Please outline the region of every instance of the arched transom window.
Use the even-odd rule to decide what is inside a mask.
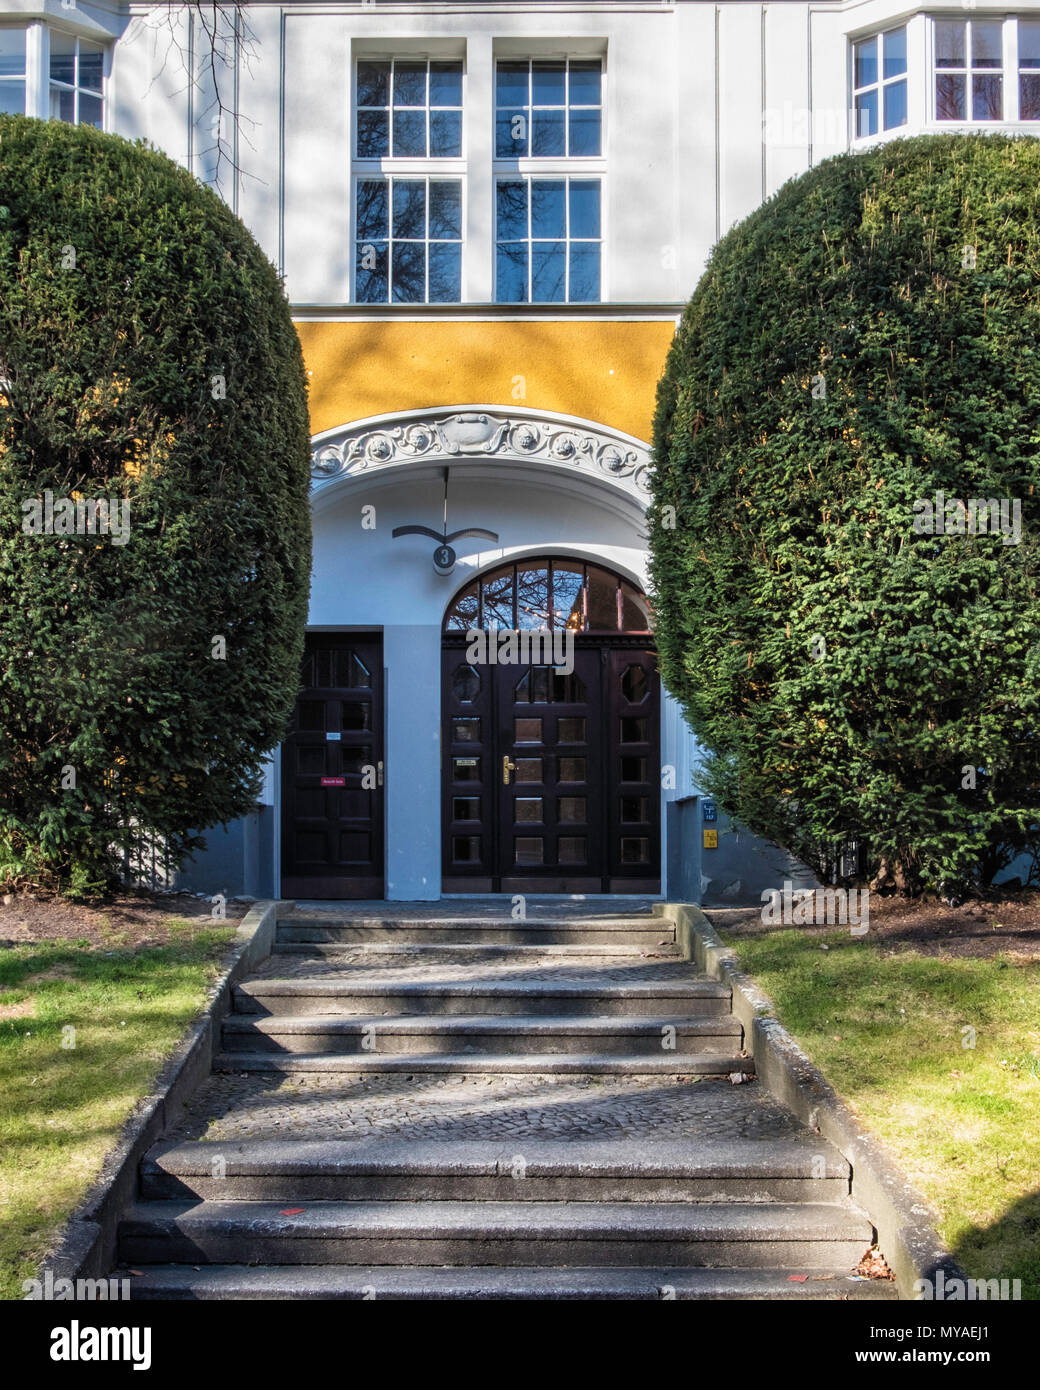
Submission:
[[[531,558],[508,564],[486,573],[458,593],[446,613],[445,631],[465,631],[475,629],[521,630],[533,629],[570,630],[576,633],[651,632],[654,618],[648,600],[633,584],[606,568],[575,559]]]

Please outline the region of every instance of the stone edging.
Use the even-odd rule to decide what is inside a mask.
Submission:
[[[870,1133],[777,1019],[773,1002],[741,967],[736,953],[723,944],[700,908],[694,904],[666,903],[655,905],[654,913],[674,920],[680,952],[701,971],[732,988],[732,1011],[742,1024],[759,1080],[807,1126],[817,1131],[841,1152],[852,1168],[853,1196],[877,1227],[879,1244],[903,1299],[914,1299],[914,1281],[934,1279],[941,1268],[947,1281],[967,1278],[936,1233],[937,1213],[911,1184],[877,1138]]]
[[[243,919],[223,961],[220,975],[210,988],[204,1011],[165,1063],[150,1094],[140,1100],[126,1120],[117,1143],[108,1154],[99,1175],[63,1229],[54,1251],[41,1262],[41,1268],[51,1269],[55,1280],[108,1276],[115,1263],[117,1226],[125,1209],[136,1197],[139,1161],[164,1133],[168,1124],[210,1072],[214,1052],[219,1050],[221,1021],[230,1010],[233,986],[271,953],[279,914],[292,904],[264,900],[253,905]]]

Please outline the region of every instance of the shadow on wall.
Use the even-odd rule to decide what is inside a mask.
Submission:
[[[703,798],[692,797],[671,804],[668,814],[669,886],[668,896],[673,900],[697,902],[706,907],[715,906],[761,905],[763,890],[781,889],[786,879],[795,889],[821,887],[813,872],[785,851],[754,835],[719,811],[716,820],[704,820]],[[711,847],[704,842],[704,831],[717,831],[717,847]]]
[[[211,895],[220,893],[228,897],[244,896],[251,898],[277,897],[279,892],[275,867],[275,808],[259,804],[255,812],[226,826],[216,826],[204,832],[206,849],[170,875],[168,886],[179,890]]]

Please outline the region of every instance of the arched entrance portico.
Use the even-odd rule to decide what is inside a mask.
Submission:
[[[651,652],[645,617],[637,623],[628,610],[609,634],[595,632],[603,586],[587,584],[593,569],[610,575],[638,600],[645,584],[646,444],[592,422],[519,408],[459,405],[356,421],[313,440],[314,562],[308,630],[311,649],[343,649],[309,668],[293,732],[277,765],[282,894],[305,898],[367,896],[409,900],[438,898],[442,892],[484,891],[471,867],[446,874],[443,765],[450,758],[442,721],[443,650],[447,639],[442,624],[453,594],[503,565],[548,555],[580,576],[593,627],[576,635],[575,667],[600,709],[611,680],[587,671],[593,651],[601,664],[626,647]],[[533,863],[487,873],[506,892],[517,877],[540,879],[529,891],[552,891],[554,881],[587,885],[555,891],[600,891],[630,877],[633,890],[652,891],[661,874],[658,835],[660,784],[655,752],[646,765],[652,811],[649,837],[633,822],[620,845],[621,806],[604,765],[585,800],[616,809],[615,850],[628,857],[612,866],[575,862],[562,874],[539,873]],[[497,544],[478,537],[459,542],[455,573],[446,578],[432,567],[433,542],[418,535],[394,537],[394,532],[417,524],[439,527],[443,517],[445,468],[449,474],[449,530],[474,527],[498,533]],[[567,788],[553,786],[554,859],[580,852],[578,832],[564,835],[559,817],[577,810],[555,804]],[[371,684],[359,683],[350,652],[371,668]],[[525,631],[544,621],[535,615],[516,620]],[[540,717],[559,720],[559,709]]]
[[[659,893],[660,889],[660,695],[649,605],[641,592],[619,574],[591,562],[558,556],[533,556],[487,569],[455,595],[445,617],[442,654],[443,890],[449,892]]]

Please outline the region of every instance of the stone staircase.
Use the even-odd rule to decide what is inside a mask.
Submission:
[[[120,1261],[136,1271],[131,1294],[138,1299],[301,1298],[494,1299],[827,1298],[895,1297],[893,1285],[850,1277],[875,1232],[851,1200],[847,1161],[758,1088],[727,990],[679,959],[671,925],[647,914],[584,913],[520,922],[443,905],[423,916],[417,908],[388,920],[354,911],[296,910],[279,922],[275,951],[254,977],[238,985],[211,1080],[202,1087],[188,1117],[142,1162],[138,1200],[120,1224]]]

